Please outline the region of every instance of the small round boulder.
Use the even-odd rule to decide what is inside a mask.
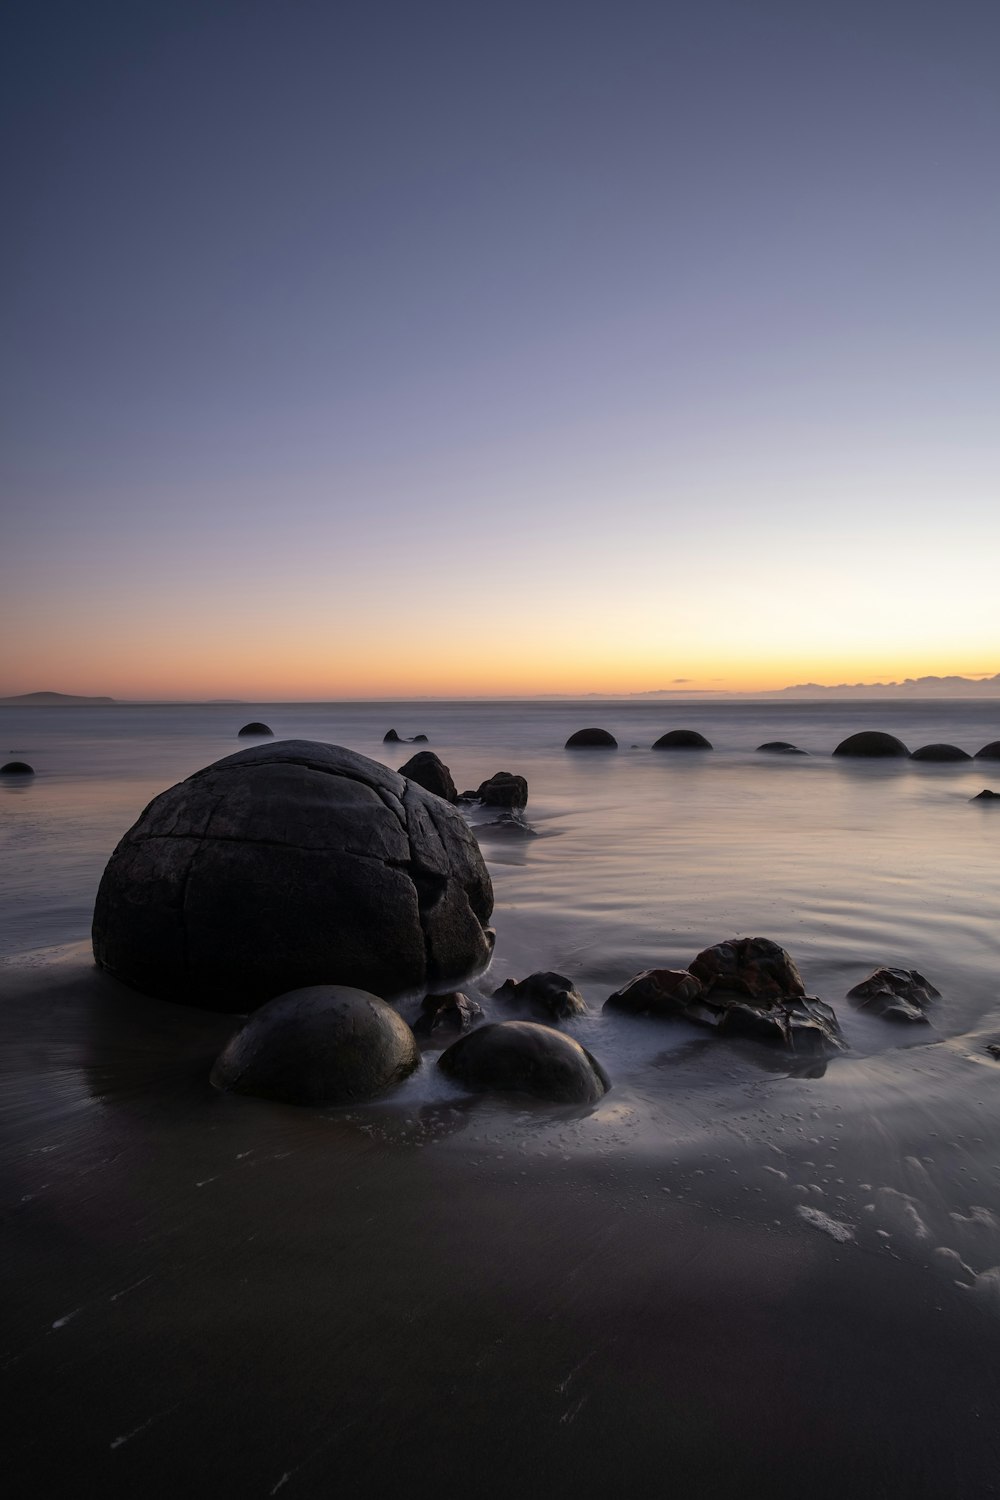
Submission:
[[[316,985],[284,994],[261,1006],[229,1042],[212,1068],[211,1083],[219,1089],[297,1105],[335,1105],[365,1102],[380,1095],[414,1071],[421,1059],[414,1035],[398,1013],[378,997],[357,989],[333,985]]]
[[[575,732],[566,740],[565,748],[612,748],[617,749],[618,743],[614,736],[602,728],[587,728]]]
[[[764,742],[757,747],[757,752],[790,755],[803,755],[808,753],[789,742],[779,741]]]
[[[955,745],[944,743],[934,743],[919,748],[911,753],[910,758],[917,761],[938,762],[952,762],[969,761],[973,758],[965,751]]]
[[[267,725],[258,721],[253,721],[243,726],[238,732],[238,737],[273,737],[273,730]]]
[[[664,734],[651,747],[656,750],[711,750],[713,747],[706,737],[695,731],[686,729],[677,729]]]
[[[453,805],[458,801],[457,789],[449,769],[433,751],[421,751],[412,756],[400,769],[399,774]]]
[[[842,757],[897,758],[908,757],[909,752],[906,746],[896,737],[884,732],[876,731],[864,731],[855,734],[842,741],[833,751],[833,755]]]
[[[526,779],[522,776],[506,771],[500,771],[480,784],[475,797],[486,806],[516,809],[525,808],[528,798],[528,788]]]
[[[538,1022],[510,1021],[485,1025],[453,1044],[441,1056],[438,1064],[447,1075],[475,1092],[519,1093],[556,1103],[594,1104],[607,1092],[611,1082],[599,1062],[572,1038]]]
[[[34,768],[28,763],[21,761],[10,761],[0,767],[0,775],[15,777],[35,775]]]
[[[1000,740],[996,740],[985,745],[977,752],[974,758],[984,760],[996,760],[1000,761]]]

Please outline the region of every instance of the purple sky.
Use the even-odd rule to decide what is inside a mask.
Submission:
[[[1000,6],[995,3],[506,3],[53,3],[13,0],[4,13],[4,133],[3,635],[22,644],[0,674],[0,690],[302,692],[653,688],[680,677],[739,685],[1000,668],[996,567],[1000,552]]]

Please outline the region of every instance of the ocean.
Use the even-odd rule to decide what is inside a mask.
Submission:
[[[69,1465],[96,1493],[193,1494],[183,1456],[196,1454],[206,1493],[325,1495],[339,1474],[351,1495],[383,1494],[404,1460],[451,1490],[474,1466],[483,1494],[543,1483],[553,1494],[595,1494],[612,1481],[657,1494],[662,1462],[692,1494],[798,1493],[813,1434],[851,1430],[853,1447],[837,1476],[809,1473],[816,1494],[994,1494],[1000,1278],[1000,1067],[986,1047],[1000,1040],[1000,810],[973,797],[1000,784],[997,762],[846,761],[830,754],[853,731],[883,728],[911,747],[946,740],[972,752],[1000,736],[1000,707],[980,701],[585,701],[272,704],[0,708],[0,757],[31,762],[34,779],[0,781],[0,1002],[4,1025],[4,1175],[16,1310],[7,1342],[22,1427],[22,1478],[39,1492]],[[491,992],[504,979],[552,969],[571,977],[591,1013],[565,1025],[607,1068],[613,1088],[595,1110],[563,1110],[465,1096],[434,1067],[435,1051],[396,1093],[363,1110],[299,1110],[214,1094],[207,1071],[237,1020],[137,997],[93,970],[88,939],[96,885],[115,843],[157,792],[239,747],[238,727],[258,718],[283,738],[329,740],[398,768],[413,751],[382,736],[424,734],[463,790],[501,769],[527,777],[530,838],[490,828],[470,809],[494,883],[496,946],[491,970],[467,987],[492,1018],[504,1014]],[[645,967],[685,967],[704,946],[750,934],[788,948],[810,992],[836,1008],[849,1049],[807,1077],[788,1054],[681,1025],[601,1012],[605,998]],[[927,1026],[894,1025],[850,1005],[846,991],[880,964],[920,969],[941,993]],[[702,732],[710,753],[653,752],[653,740],[678,726]],[[617,736],[617,752],[566,752],[567,736],[593,724]],[[956,1449],[943,1456],[931,1433],[946,1382]],[[771,757],[755,747],[778,738],[809,753]],[[806,1411],[802,1392],[810,1381],[826,1405]]]

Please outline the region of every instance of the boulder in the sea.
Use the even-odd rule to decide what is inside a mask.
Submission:
[[[711,750],[713,746],[709,740],[698,732],[687,729],[676,729],[663,734],[651,747],[655,750]]]
[[[587,728],[575,732],[566,740],[565,748],[618,748],[618,743],[614,736],[602,728]]]
[[[887,733],[878,731],[862,731],[850,736],[839,743],[833,752],[833,756],[876,758],[909,757],[909,750],[897,737]]]
[[[273,737],[273,730],[267,725],[258,721],[253,721],[243,726],[238,732],[238,737]]]
[[[481,783],[476,794],[477,799],[487,806],[515,809],[525,808],[528,798],[528,788],[526,779],[522,776],[506,771],[500,771]]]
[[[446,801],[452,803],[458,803],[458,793],[449,769],[433,751],[419,751],[399,769],[399,774]]]
[[[35,775],[34,768],[29,764],[23,761],[15,760],[6,763],[0,767],[0,775],[15,777]]]
[[[969,800],[974,802],[1000,800],[1000,793],[988,789],[984,789]]]
[[[972,759],[970,755],[959,747],[946,743],[933,743],[921,747],[911,753],[910,758],[917,761],[940,762],[951,762],[968,761]]]
[[[651,969],[639,973],[606,1000],[604,1009],[658,1017],[691,1018],[687,1014],[688,1007],[702,996],[701,981],[688,970]]]
[[[219,1010],[247,1011],[292,988],[336,982],[389,998],[451,986],[486,967],[492,953],[492,886],[477,843],[459,812],[385,766],[338,746],[301,740],[254,746],[211,765],[155,798],[119,843],[101,879],[94,916],[93,941],[96,962],[119,979],[144,993]]]
[[[491,821],[474,824],[474,831],[478,837],[495,834],[529,838],[537,837],[537,830],[528,823],[518,811],[504,811]]]
[[[428,743],[428,736],[424,733],[418,733],[412,737],[411,743]]]
[[[423,1001],[420,1012],[413,1025],[415,1035],[429,1037],[438,1031],[465,1033],[482,1019],[483,1011],[479,1004],[460,991],[444,994],[427,995]]]
[[[383,744],[405,743],[394,728],[390,728],[383,737]]]
[[[991,1043],[986,1045],[985,1050],[995,1059],[1000,1060],[1000,1044]]]
[[[338,985],[317,985],[282,994],[259,1008],[229,1042],[214,1064],[210,1082],[219,1089],[299,1105],[332,1105],[364,1102],[378,1096],[410,1074],[419,1064],[420,1054],[412,1032],[400,1015],[381,999],[362,990]]]
[[[538,971],[519,981],[509,978],[494,993],[495,998],[547,1020],[567,1019],[587,1013],[588,1006],[569,978],[553,971]]]
[[[444,1050],[438,1064],[450,1078],[474,1091],[525,1094],[554,1103],[581,1104],[596,1103],[610,1088],[610,1080],[600,1063],[572,1037],[533,1021],[511,1021],[482,1025]]]
[[[795,963],[786,950],[772,940],[758,937],[733,939],[710,947],[699,953],[689,966],[690,970],[701,982],[707,996],[715,992],[738,995],[766,1001],[805,994],[805,987]]]
[[[1000,740],[995,740],[985,745],[975,754],[974,759],[993,760],[1000,760]]]
[[[780,741],[770,741],[762,744],[757,747],[758,752],[789,755],[793,754],[802,755],[808,754],[790,742]]]
[[[869,1009],[878,1016],[888,1020],[916,1023],[928,1023],[926,1010],[932,1001],[940,997],[940,992],[921,974],[915,970],[882,966],[849,991],[847,997],[860,1008]]]

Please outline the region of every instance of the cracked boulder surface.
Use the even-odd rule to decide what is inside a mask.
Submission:
[[[289,990],[319,984],[351,985],[389,1001],[422,989],[447,989],[487,967],[492,951],[493,888],[477,843],[459,812],[393,770],[342,747],[310,741],[286,741],[257,746],[214,763],[154,798],[116,848],[102,876],[94,912],[93,949],[98,965],[143,994],[242,1014]]]
[[[860,1008],[868,1009],[881,1018],[894,1021],[929,1024],[929,1019],[925,1012],[932,1002],[940,997],[940,992],[919,971],[882,965],[863,981],[848,991],[848,998]]]

